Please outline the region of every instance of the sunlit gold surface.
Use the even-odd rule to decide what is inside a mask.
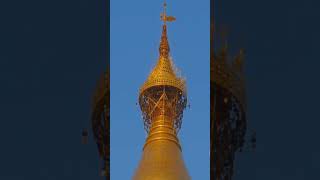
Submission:
[[[176,135],[172,125],[170,125],[170,121],[169,117],[159,115],[155,121],[151,129],[148,137],[145,144],[141,161],[140,160],[139,166],[133,179],[136,180],[186,180],[190,179],[188,175],[187,170],[184,164],[180,147],[179,141]]]
[[[148,136],[144,145],[142,158],[132,180],[188,180],[190,179],[182,157],[181,146],[177,134],[181,126],[182,121],[183,111],[185,109],[187,101],[185,80],[177,76],[172,62],[169,57],[170,50],[167,35],[167,27],[165,23],[167,21],[172,21],[176,19],[166,15],[165,10],[161,17],[164,22],[159,50],[160,55],[156,65],[145,82],[140,89],[139,94],[139,103],[143,116],[145,128],[148,133]]]
[[[140,92],[141,93],[145,90],[151,87],[159,85],[166,85],[175,87],[179,89],[184,93],[185,93],[185,83],[184,79],[176,77],[176,73],[174,70],[174,65],[172,61],[169,57],[169,51],[170,51],[168,42],[167,38],[166,25],[163,25],[163,29],[161,41],[159,50],[160,54],[157,64],[152,71],[143,86],[141,87]]]

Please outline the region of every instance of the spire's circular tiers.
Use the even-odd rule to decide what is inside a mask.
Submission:
[[[166,96],[171,96],[169,97],[173,102],[172,103],[176,104],[172,110],[175,111],[173,119],[175,125],[175,129],[178,130],[180,129],[183,111],[186,106],[187,99],[186,86],[185,80],[177,75],[175,71],[174,65],[172,61],[169,57],[170,50],[168,41],[167,36],[167,32],[166,25],[163,25],[162,32],[161,40],[159,48],[159,58],[156,65],[150,74],[145,82],[141,87],[139,93],[139,102],[142,112],[145,125],[145,128],[148,132],[151,125],[152,117],[153,112],[154,114],[154,108],[159,106],[155,102],[160,101],[158,95],[165,92]]]
[[[140,95],[147,89],[154,86],[170,86],[175,87],[183,92],[183,94],[186,94],[185,81],[184,79],[177,77],[174,71],[172,66],[173,66],[171,61],[168,58],[164,57],[160,57],[157,64],[152,71],[146,81],[142,86],[140,89]]]
[[[167,36],[167,30],[166,25],[163,25],[161,40],[159,50],[160,56],[158,60],[157,64],[152,71],[146,81],[140,89],[140,95],[147,89],[154,86],[170,86],[175,87],[182,91],[185,96],[186,94],[185,80],[177,76],[174,70],[173,69],[173,63],[169,58],[169,54],[170,50],[168,41]]]

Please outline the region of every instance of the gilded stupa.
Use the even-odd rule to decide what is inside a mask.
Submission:
[[[144,123],[144,127],[148,134],[143,150],[142,158],[134,175],[132,180],[187,180],[191,179],[188,173],[183,160],[181,146],[178,137],[178,132],[181,127],[183,112],[187,104],[187,96],[185,80],[177,75],[174,65],[169,55],[170,51],[167,35],[167,27],[166,22],[175,21],[174,17],[166,15],[166,3],[164,3],[164,11],[161,15],[161,19],[163,22],[162,29],[162,33],[159,50],[159,57],[156,65],[145,82],[141,87],[139,93],[139,104],[142,112]]]

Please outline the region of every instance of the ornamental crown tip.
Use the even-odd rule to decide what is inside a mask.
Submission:
[[[167,27],[166,22],[171,22],[175,20],[175,17],[166,15],[166,5],[164,2],[164,9],[162,14],[161,12],[161,20],[164,22],[162,26],[162,31],[159,48],[159,55],[158,62],[149,75],[146,82],[144,83],[140,89],[140,93],[139,94],[143,93],[143,91],[154,86],[170,86],[175,87],[179,89],[184,93],[182,94],[186,94],[186,90],[185,81],[178,75],[173,62],[172,61],[170,55],[170,48],[167,35]]]

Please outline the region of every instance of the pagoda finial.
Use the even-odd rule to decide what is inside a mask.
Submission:
[[[163,9],[163,13],[161,13],[160,17],[162,22],[163,20],[164,24],[165,26],[166,24],[166,22],[171,22],[176,20],[176,18],[172,16],[167,16],[166,11],[166,9],[167,5],[165,1],[164,0]]]
[[[164,0],[163,9],[163,14],[162,12],[160,16],[161,20],[165,23],[163,24],[166,24],[166,7],[167,5],[165,1]]]
[[[166,13],[166,9],[167,5],[165,1],[164,0],[163,9],[163,13],[161,13],[160,17],[163,22],[163,26],[161,40],[159,50],[160,56],[163,57],[167,58],[170,50],[168,41],[167,37],[167,33],[166,22],[171,22],[176,20],[176,18],[172,16],[167,16]]]
[[[143,84],[140,88],[139,93],[139,103],[141,111],[145,130],[148,134],[143,149],[142,157],[138,167],[132,179],[135,180],[190,180],[190,177],[184,163],[182,155],[182,151],[178,136],[178,133],[181,127],[184,109],[186,108],[187,102],[186,82],[179,74],[178,76],[173,62],[169,57],[169,45],[167,35],[167,29],[166,22],[174,21],[175,17],[167,16],[166,11],[166,4],[164,1],[163,10],[161,14],[162,34],[159,50],[160,54],[156,64]]]

